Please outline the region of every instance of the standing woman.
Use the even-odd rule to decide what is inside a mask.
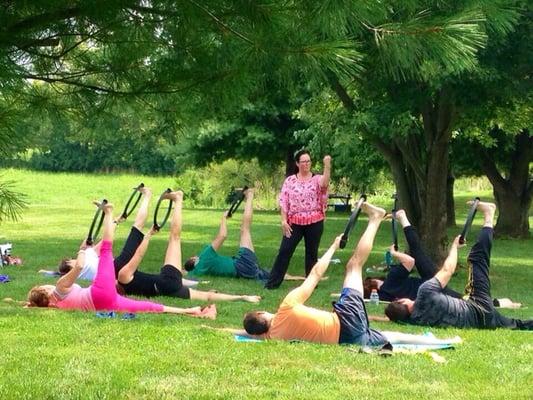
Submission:
[[[275,289],[280,286],[288,269],[290,260],[299,242],[304,238],[305,248],[305,272],[307,277],[318,259],[318,250],[323,229],[323,223],[327,206],[331,166],[331,157],[327,154],[323,160],[324,166],[322,175],[316,175],[311,172],[311,158],[309,152],[305,150],[299,150],[294,157],[299,172],[286,178],[282,187],[279,201],[281,213],[281,226],[283,235],[279,251],[275,261],[268,281],[264,287],[268,289]]]

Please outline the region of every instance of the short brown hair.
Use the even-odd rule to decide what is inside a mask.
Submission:
[[[194,270],[196,262],[195,256],[191,256],[193,257],[188,258],[186,262],[184,264],[184,269],[189,272],[193,270]]]
[[[383,277],[378,277],[374,278],[368,277],[363,281],[363,297],[366,298],[370,298],[370,295],[373,289],[379,290],[378,284],[378,280],[384,281],[387,278]]]
[[[46,290],[40,286],[34,286],[30,291],[28,295],[28,307],[48,307],[50,304],[50,299]]]
[[[260,335],[265,333],[269,331],[270,325],[270,321],[265,318],[261,312],[256,311],[252,311],[245,314],[243,322],[244,327],[247,333],[254,335]]]
[[[398,301],[392,301],[385,309],[385,315],[392,321],[407,321],[411,313],[408,308],[407,305],[403,304]]]
[[[59,271],[60,275],[64,275],[68,273],[72,268],[71,264],[70,266],[69,264],[69,260],[70,262],[71,258],[63,258],[60,262],[58,268],[58,273]]]

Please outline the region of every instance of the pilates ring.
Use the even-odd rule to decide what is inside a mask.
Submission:
[[[172,208],[172,200],[170,199],[165,199],[165,195],[172,192],[171,188],[167,188],[160,196],[155,209],[154,216],[154,221],[153,226],[155,230],[160,230],[166,223],[167,222],[171,212]],[[159,213],[163,200],[168,200],[168,205],[166,213],[161,221],[158,220]]]
[[[475,216],[476,215],[478,203],[480,202],[480,198],[476,197],[474,200],[472,205],[469,211],[462,231],[460,235],[459,242],[460,244],[464,244],[467,235],[470,229]]]
[[[137,187],[133,188],[133,191],[128,200],[126,204],[123,212],[121,216],[121,218],[125,220],[135,209],[137,206],[142,196],[141,189],[144,188],[144,183],[140,183]]]
[[[249,187],[245,186],[241,189],[236,190],[232,189],[232,191],[228,197],[229,199],[233,198],[233,200],[227,213],[227,218],[231,218],[233,213],[236,211],[242,202],[244,198],[244,193],[248,188]]]
[[[105,216],[103,212],[103,206],[107,204],[107,200],[103,199],[97,206],[97,209],[93,218],[86,241],[87,245],[91,246],[96,240],[98,236],[102,226],[104,217]]]
[[[356,223],[360,213],[362,204],[367,200],[367,196],[363,193],[355,205],[354,209],[351,214],[341,239],[339,247],[342,249],[346,246],[349,236],[349,235]]]

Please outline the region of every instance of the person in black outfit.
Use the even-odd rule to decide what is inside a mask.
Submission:
[[[392,264],[388,275],[383,278],[366,278],[364,282],[364,297],[369,299],[372,289],[376,289],[381,301],[392,301],[402,298],[415,299],[419,288],[424,282],[432,278],[436,274],[438,267],[436,263],[426,254],[416,230],[409,221],[404,210],[399,210],[395,212],[395,217],[402,226],[409,249],[409,254],[397,251],[391,246],[390,251],[392,256],[398,260],[400,264]],[[443,289],[446,294],[456,298],[462,298],[461,294],[447,287]],[[421,277],[410,277],[413,267],[415,267]]]
[[[145,273],[137,269],[148,247],[149,239],[158,231],[153,226],[147,234],[131,259],[118,273],[118,281],[119,287],[126,295],[139,295],[148,297],[157,296],[170,296],[186,299],[206,301],[227,301],[240,300],[255,303],[260,301],[260,296],[234,295],[212,292],[207,292],[189,288],[183,285],[183,274],[181,270],[181,237],[183,192],[178,191],[165,194],[165,197],[172,200],[174,204],[169,239],[164,264],[159,274]]]
[[[503,316],[495,309],[490,292],[489,268],[493,234],[493,220],[496,207],[493,203],[479,202],[477,209],[484,214],[484,224],[479,234],[478,239],[469,254],[468,259],[470,274],[466,291],[468,299],[458,299],[445,294],[444,290],[456,268],[458,248],[462,246],[459,242],[460,236],[456,237],[450,249],[449,254],[440,270],[436,273],[434,277],[422,284],[414,301],[406,298],[395,301],[388,305],[385,312],[389,319],[419,325],[440,327],[479,328],[490,329],[501,328],[527,330],[533,330],[533,320],[524,321]]]

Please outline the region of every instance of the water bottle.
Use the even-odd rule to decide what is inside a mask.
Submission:
[[[379,296],[377,292],[377,289],[372,289],[370,296],[370,304],[375,305],[379,305]]]

